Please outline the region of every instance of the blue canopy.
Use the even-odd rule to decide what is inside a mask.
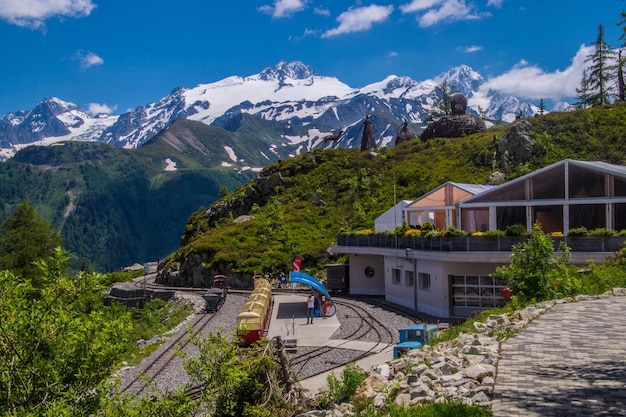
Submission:
[[[290,271],[290,282],[300,283],[311,287],[318,292],[326,297],[330,302],[331,297],[323,285],[317,280],[313,277],[307,274],[297,271]]]

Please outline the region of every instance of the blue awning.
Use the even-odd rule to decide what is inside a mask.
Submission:
[[[303,284],[313,288],[315,290],[326,297],[330,301],[331,298],[328,292],[322,284],[317,280],[313,277],[307,274],[297,271],[290,271],[290,282],[293,282]]]

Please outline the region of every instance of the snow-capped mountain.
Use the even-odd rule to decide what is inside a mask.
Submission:
[[[536,112],[536,107],[512,96],[493,91],[484,92],[480,88],[484,81],[483,77],[468,66],[462,65],[428,80],[418,82],[408,77],[390,76],[381,81],[359,88],[352,88],[334,77],[322,76],[299,61],[289,63],[282,61],[275,66],[266,68],[258,74],[245,77],[232,76],[213,83],[198,85],[192,88],[179,87],[157,102],[138,107],[133,111],[117,116],[104,115],[90,116],[74,104],[54,98],[45,99],[32,110],[9,113],[0,121],[0,156],[8,157],[21,147],[33,144],[48,144],[62,140],[92,140],[127,148],[139,147],[177,119],[184,118],[225,128],[232,131],[238,129],[237,118],[244,114],[279,123],[281,127],[276,133],[280,141],[298,145],[299,152],[322,146],[357,147],[361,141],[358,137],[360,124],[366,115],[371,115],[379,147],[391,144],[404,118],[412,124],[417,134],[423,127],[423,122],[437,99],[435,88],[445,82],[468,98],[468,111],[492,120],[512,121],[519,112],[528,117]],[[344,135],[336,142],[324,143],[323,137],[340,129],[344,130]]]

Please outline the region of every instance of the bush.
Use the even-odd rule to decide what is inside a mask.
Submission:
[[[569,230],[568,235],[569,236],[574,237],[583,236],[587,236],[589,235],[589,231],[584,227],[580,227],[578,228],[573,228]]]
[[[424,237],[431,237],[436,236],[437,232],[438,232],[434,225],[430,222],[426,222],[421,225],[420,232],[421,230],[420,235]]]
[[[465,236],[468,234],[464,231],[456,228],[452,226],[449,226],[442,234],[442,236],[447,237],[458,237]]]
[[[483,235],[485,236],[493,239],[496,240],[500,238],[505,236],[506,233],[503,231],[499,230],[495,229],[497,230],[489,230],[485,232],[484,233]]]
[[[346,365],[341,373],[340,377],[335,376],[333,371],[327,378],[327,382],[329,387],[329,391],[325,397],[321,401],[321,405],[324,406],[335,403],[348,402],[352,399],[357,389],[366,378],[366,373],[359,366],[352,362]]]
[[[593,236],[600,237],[604,239],[616,235],[616,233],[614,230],[603,228],[597,228],[590,231],[589,232],[589,236]]]
[[[528,234],[525,226],[521,224],[513,224],[515,225],[510,225],[506,227],[505,231],[505,235],[508,236],[522,236]]]

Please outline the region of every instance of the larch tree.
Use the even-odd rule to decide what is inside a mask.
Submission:
[[[604,32],[604,26],[600,24],[598,28],[598,36],[594,45],[594,52],[584,60],[588,65],[586,71],[587,78],[582,80],[581,86],[586,83],[588,94],[585,101],[583,107],[608,104],[614,92],[615,69],[615,52],[605,40]]]

